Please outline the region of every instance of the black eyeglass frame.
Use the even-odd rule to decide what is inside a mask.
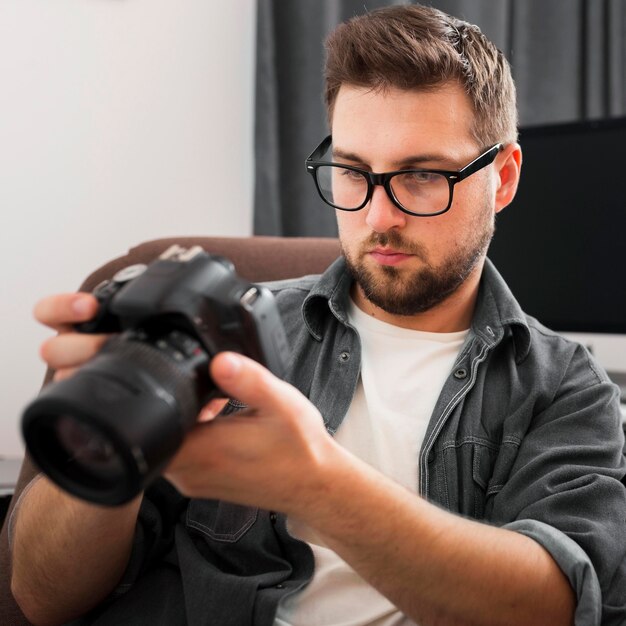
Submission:
[[[454,186],[468,177],[492,163],[504,144],[500,143],[494,145],[458,171],[434,169],[407,169],[381,173],[375,173],[350,165],[320,160],[332,143],[332,135],[328,135],[314,150],[305,161],[306,169],[313,178],[319,195],[326,204],[341,211],[357,211],[365,207],[371,199],[375,186],[382,186],[395,206],[406,214],[419,217],[433,217],[445,213],[450,209],[453,199]],[[442,210],[432,213],[416,213],[405,208],[396,197],[391,187],[391,180],[394,176],[411,173],[428,173],[439,174],[445,177],[449,186],[449,200],[447,206]],[[358,207],[350,209],[338,206],[330,202],[324,197],[318,181],[317,171],[320,166],[339,167],[357,172],[364,176],[368,185],[367,193],[363,202]]]

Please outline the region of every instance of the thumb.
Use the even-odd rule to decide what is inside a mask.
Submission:
[[[216,355],[212,360],[210,366],[210,372],[214,383],[228,395],[235,398],[253,409],[279,411],[294,408],[308,402],[304,396],[292,386],[273,375],[269,370],[254,360],[234,352],[223,352]]]

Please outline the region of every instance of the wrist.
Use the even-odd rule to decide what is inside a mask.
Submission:
[[[350,515],[349,509],[358,504],[361,499],[360,493],[367,497],[363,490],[378,473],[368,465],[360,460],[329,436],[327,441],[315,449],[313,457],[307,469],[302,487],[295,492],[285,512],[289,516],[294,517],[321,532],[336,525],[338,515]]]

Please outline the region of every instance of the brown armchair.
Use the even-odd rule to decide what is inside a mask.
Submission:
[[[154,240],[142,244],[132,249],[125,255],[108,262],[90,275],[81,286],[81,290],[90,291],[103,280],[112,276],[120,269],[128,265],[149,262],[174,243],[184,246],[200,245],[209,252],[225,256],[233,262],[239,275],[254,282],[282,279],[323,272],[340,253],[337,239],[260,237],[234,238],[187,237]],[[0,623],[6,626],[20,626],[29,624],[15,602],[10,590],[10,562],[8,548],[7,527],[13,506],[21,492],[35,474],[36,469],[27,457],[23,463],[17,485],[0,536]],[[47,372],[46,381],[50,379],[52,372]]]

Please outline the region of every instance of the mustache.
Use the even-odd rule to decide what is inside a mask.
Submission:
[[[372,233],[364,243],[362,249],[364,252],[372,248],[379,247],[390,247],[399,252],[415,256],[427,262],[427,251],[424,245],[417,242],[406,240],[402,235],[392,230],[384,233]]]

